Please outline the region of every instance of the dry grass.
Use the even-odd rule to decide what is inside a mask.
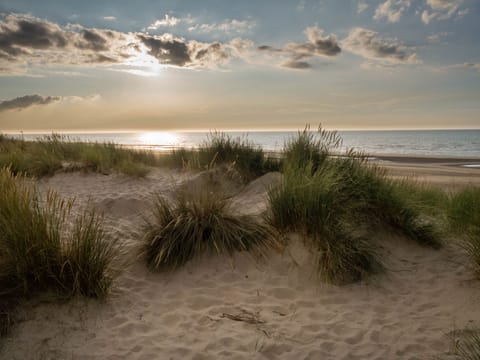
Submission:
[[[53,134],[34,141],[28,141],[0,136],[0,167],[9,166],[14,173],[21,173],[39,177],[53,174],[63,168],[66,163],[69,167],[78,170],[90,171],[103,173],[120,172],[132,176],[143,177],[148,173],[149,167],[157,165],[160,160],[151,152],[127,149],[112,143],[86,143],[76,142],[65,136]]]
[[[53,192],[48,193],[46,199],[40,198],[35,187],[27,179],[20,175],[15,175],[6,167],[0,170],[0,287],[1,291],[0,312],[0,319],[3,323],[1,327],[6,328],[10,321],[9,310],[19,299],[30,297],[41,291],[51,290],[62,296],[72,296],[78,294],[98,298],[103,298],[108,295],[114,274],[114,262],[118,253],[118,248],[112,239],[107,238],[102,228],[102,219],[95,214],[86,212],[75,219],[73,230],[70,225],[70,212],[73,202],[64,200]]]
[[[231,211],[228,201],[209,191],[201,191],[197,193],[179,193],[173,204],[163,197],[157,197],[152,216],[147,220],[143,229],[144,237],[144,255],[149,266],[154,269],[175,268],[179,267],[196,257],[206,254],[226,254],[231,255],[235,252],[245,251],[256,257],[265,257],[270,249],[278,247],[269,228],[258,222],[253,216],[236,215]]]

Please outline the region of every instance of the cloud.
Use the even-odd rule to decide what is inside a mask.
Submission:
[[[166,34],[159,36],[152,36],[143,34],[139,34],[138,37],[148,49],[148,54],[154,57],[161,63],[179,66],[183,66],[191,61],[188,48],[183,39],[175,39],[170,34]]]
[[[207,23],[201,24],[196,24],[187,28],[191,32],[202,33],[206,33],[219,32],[227,34],[246,34],[251,33],[256,26],[256,22],[251,20],[244,20],[232,19],[220,23],[216,23],[208,24]]]
[[[180,67],[207,68],[213,68],[226,63],[234,57],[241,58],[247,57],[247,54],[253,45],[253,41],[236,38],[227,43],[216,42],[206,43],[193,40],[187,41],[182,38],[177,38],[170,34],[154,35],[138,34],[139,38],[148,50],[148,54],[157,59],[159,63],[169,65]]]
[[[283,66],[288,68],[295,69],[308,69],[312,67],[308,62],[295,60],[291,60],[283,64]]]
[[[344,49],[361,56],[366,59],[370,60],[383,61],[392,64],[410,64],[419,63],[417,56],[413,49],[404,45],[396,39],[387,38],[383,38],[376,32],[358,27],[351,30],[349,34],[342,42]]]
[[[358,2],[357,9],[357,13],[359,14],[365,12],[369,7],[369,5],[365,2],[361,0],[361,1]]]
[[[225,63],[234,57],[242,58],[252,42],[236,38],[229,42],[201,42],[179,38],[167,33],[160,35],[151,35],[145,32],[128,33],[105,29],[87,28],[77,24],[70,24],[62,28],[57,24],[27,15],[12,14],[0,17],[0,76],[32,76],[40,68],[59,66],[65,67],[76,66],[86,67],[101,66],[115,70],[120,68],[126,71],[128,67],[141,71],[155,63],[168,66],[205,68],[212,68]],[[228,22],[232,27],[238,26],[236,22]],[[173,18],[166,16],[165,20],[174,22]]]
[[[460,64],[454,64],[445,66],[441,68],[441,70],[458,69],[464,69],[466,70],[471,69],[475,70],[480,71],[480,63],[464,63]]]
[[[147,29],[152,30],[156,30],[160,28],[161,27],[171,27],[175,26],[181,22],[182,22],[182,19],[166,14],[164,18],[164,19],[157,20],[153,23],[147,27]]]
[[[411,0],[387,0],[383,3],[379,4],[375,11],[374,18],[376,20],[380,20],[386,18],[388,22],[394,23],[399,21],[403,13],[409,8],[411,4]]]
[[[107,21],[115,21],[117,20],[115,16],[104,16],[103,19]]]
[[[254,48],[255,45],[253,41],[248,39],[243,39],[238,37],[231,40],[228,45],[229,49],[231,50],[234,56],[239,58],[246,59],[250,57]]]
[[[57,25],[49,22],[45,22],[29,17],[25,16],[7,15],[6,20],[0,23],[0,57],[8,58],[17,56],[28,53],[28,49],[36,49],[43,50],[51,48],[65,48],[68,43],[68,39],[67,34]]]
[[[428,9],[425,9],[421,14],[421,19],[425,24],[429,24],[433,20],[445,20],[457,15],[457,17],[462,17],[467,14],[469,10],[467,9],[460,10],[461,5],[463,4],[463,0],[427,0],[426,2]]]
[[[442,43],[443,39],[447,38],[448,37],[453,33],[450,32],[438,32],[440,33],[435,33],[428,36],[426,40],[427,40],[427,43],[431,44],[435,44]],[[444,42],[445,44],[447,43],[445,42]]]
[[[281,64],[284,67],[295,69],[306,69],[311,68],[311,64],[306,61],[314,57],[334,57],[341,53],[341,49],[335,35],[331,34],[327,36],[323,36],[323,30],[317,27],[310,27],[305,30],[308,42],[302,43],[294,43],[296,42],[287,43],[283,48],[278,48],[268,45],[262,45],[257,48],[259,51],[268,53],[274,56],[279,56],[283,58],[287,58],[288,59]]]
[[[63,29],[56,24],[27,15],[11,14],[0,19],[0,60],[11,67],[15,64],[23,63],[36,64],[65,65],[73,65],[99,63],[104,63],[107,57],[111,62],[120,62],[129,56],[128,51],[129,38],[126,34],[110,30],[98,29],[87,29],[78,25]]]
[[[304,11],[307,4],[306,0],[300,0],[298,4],[297,5],[296,9],[299,13],[300,12]]]
[[[60,101],[62,97],[54,96],[43,96],[36,94],[34,95],[28,95],[0,102],[0,112],[11,110],[21,110],[34,105],[47,105],[51,103]]]

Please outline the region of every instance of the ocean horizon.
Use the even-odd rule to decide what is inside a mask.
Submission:
[[[401,155],[424,156],[445,156],[469,158],[480,158],[480,129],[463,129],[461,130],[347,130],[337,131],[343,141],[340,152],[352,149],[372,155]],[[93,142],[110,142],[133,148],[160,151],[167,151],[179,148],[195,148],[205,142],[212,133],[211,131],[133,131],[125,132],[62,132],[70,141]],[[222,131],[233,137],[246,138],[252,143],[262,147],[266,151],[281,151],[286,141],[294,136],[299,131]],[[23,138],[27,140],[35,140],[52,134],[51,132],[39,133],[24,133],[11,133],[6,135],[16,138]]]

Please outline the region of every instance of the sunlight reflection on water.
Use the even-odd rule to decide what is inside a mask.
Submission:
[[[139,142],[143,145],[152,146],[157,145],[161,145],[167,147],[172,147],[178,145],[179,141],[177,133],[172,132],[147,132],[138,134]]]

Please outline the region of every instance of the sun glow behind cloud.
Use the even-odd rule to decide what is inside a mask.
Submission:
[[[131,57],[124,62],[120,67],[122,71],[136,75],[148,77],[155,77],[160,75],[164,69],[165,65],[159,63],[155,58],[148,54],[148,50],[144,45],[140,46],[140,51],[133,52]]]

